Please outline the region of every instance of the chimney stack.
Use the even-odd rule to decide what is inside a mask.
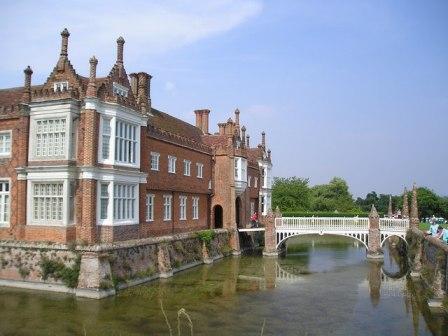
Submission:
[[[90,65],[90,74],[89,81],[86,94],[87,97],[95,97],[97,96],[96,85],[95,80],[96,82],[96,70],[98,62],[94,55],[93,57],[91,57],[89,61]]]
[[[226,123],[218,123],[219,131],[219,135],[225,135],[226,127]]]
[[[234,113],[235,113],[235,123],[237,126],[238,127],[240,122],[239,115],[240,117],[240,112],[238,108],[237,108]]]
[[[124,39],[121,35],[117,40],[117,56],[116,63],[120,65],[123,65],[123,53],[125,40]]]
[[[247,146],[245,146],[245,142],[246,134],[245,136],[246,131],[246,127],[244,125],[241,129],[242,133],[241,138],[241,143],[243,148]]]
[[[62,41],[61,42],[61,49],[60,56],[63,57],[67,57],[68,55],[68,39],[70,35],[69,30],[68,32],[67,28],[63,28],[65,29],[61,32]]]
[[[22,100],[24,103],[28,103],[31,102],[31,80],[33,72],[30,66],[26,66],[28,67],[24,70],[25,77],[24,82],[24,90]]]
[[[246,147],[249,148],[250,148],[250,137],[248,134],[246,137]]]
[[[136,100],[138,97],[138,74],[136,73],[132,73],[128,76],[130,77],[130,82],[131,90]]]
[[[202,130],[204,134],[209,134],[209,118],[210,110],[206,109],[202,110]]]
[[[139,72],[137,75],[137,102],[140,109],[142,113],[147,113],[150,111],[149,94],[149,85],[151,76],[148,74],[144,72]],[[132,86],[131,84],[131,88],[132,90]]]
[[[262,135],[262,140],[261,144],[263,148],[265,148],[266,142],[265,136],[265,132],[263,131],[261,135]]]
[[[202,110],[195,110],[194,112],[196,116],[196,127],[202,130],[202,124],[203,126],[202,117]]]

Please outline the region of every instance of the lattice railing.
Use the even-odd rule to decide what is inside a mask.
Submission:
[[[280,218],[276,218],[276,229],[279,230],[283,229],[304,230],[313,230],[320,231],[318,230],[335,231],[360,230],[368,230],[369,226],[369,219],[367,218],[352,217],[348,218],[344,217],[284,217]]]
[[[402,219],[384,218],[380,218],[380,230],[385,231],[397,231],[402,232],[406,231],[409,227],[409,219]]]

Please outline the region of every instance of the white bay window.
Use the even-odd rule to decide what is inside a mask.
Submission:
[[[10,212],[10,182],[8,181],[0,181],[0,227],[5,226],[9,226]]]
[[[98,224],[103,225],[138,224],[138,184],[112,181],[98,181],[98,205],[97,210],[99,214]]]
[[[136,124],[122,120],[116,117],[102,116],[100,124],[99,149],[98,157],[100,163],[129,166],[138,168],[140,165],[140,127]]]

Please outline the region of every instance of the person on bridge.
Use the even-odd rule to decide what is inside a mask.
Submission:
[[[258,227],[258,216],[257,212],[254,212],[251,217],[251,221],[252,227]]]
[[[448,229],[444,228],[443,229],[440,225],[439,228],[440,229],[441,229],[439,237],[441,239],[447,244],[448,244]]]
[[[434,221],[432,221],[429,229],[426,233],[432,236],[438,236],[439,232],[438,233],[439,229],[439,225]]]

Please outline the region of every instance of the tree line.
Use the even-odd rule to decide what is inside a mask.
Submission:
[[[364,198],[360,197],[354,199],[345,180],[339,177],[335,177],[327,184],[316,185],[311,187],[309,184],[309,178],[294,177],[284,178],[278,177],[274,178],[272,194],[272,202],[273,208],[279,207],[282,212],[289,213],[293,212],[314,213],[332,213],[357,214],[362,215],[369,212],[372,204],[374,204],[380,214],[387,214],[389,201],[389,197],[392,196],[392,200],[393,210],[402,209],[403,201],[403,194],[397,195],[382,194],[375,191],[369,192]],[[425,187],[418,187],[417,192],[419,215],[422,218],[434,216],[448,218],[448,197],[438,195],[430,189]],[[411,191],[408,191],[408,199],[410,204],[411,196]]]

